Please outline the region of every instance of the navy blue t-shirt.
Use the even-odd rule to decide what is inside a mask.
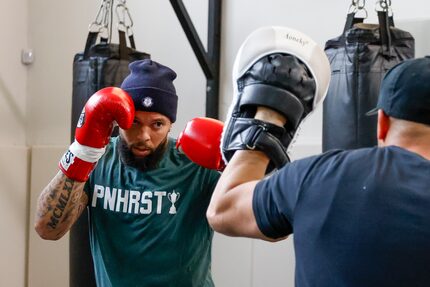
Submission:
[[[382,148],[369,148],[352,151],[334,151],[292,162],[256,186],[253,201],[253,209],[259,229],[268,237],[277,238],[293,233],[296,258],[296,286],[430,286],[430,161],[416,154],[395,146]]]

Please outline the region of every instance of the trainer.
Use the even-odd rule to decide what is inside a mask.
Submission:
[[[403,61],[388,72],[382,82],[379,101],[377,105],[379,146],[348,151],[336,150],[288,163],[269,176],[265,176],[270,162],[273,162],[273,148],[267,150],[265,145],[244,144],[233,153],[216,187],[207,214],[210,225],[218,232],[231,236],[242,236],[272,241],[280,240],[293,233],[296,260],[295,273],[296,286],[358,286],[430,286],[430,57]],[[281,126],[298,119],[287,116],[278,105],[271,105],[271,87],[285,89],[285,95],[294,95],[298,102],[306,103],[302,100],[316,95],[305,89],[292,91],[297,85],[295,78],[315,70],[312,62],[304,62],[305,69],[293,75],[287,75],[286,71],[297,69],[293,61],[273,70],[261,64],[261,55],[256,53],[253,63],[241,77],[270,73],[258,81],[258,85],[265,84],[266,108],[253,107],[256,113],[248,106],[248,113],[239,114],[243,119],[252,115],[250,120]],[[233,107],[245,97],[250,97],[245,84],[238,88]],[[288,35],[298,34],[278,30],[265,38],[277,37],[280,42],[285,42]],[[225,152],[232,138],[224,130],[223,147]],[[291,57],[306,59],[303,53],[292,51]],[[236,131],[235,120],[232,125],[224,128]],[[282,79],[275,85],[267,79]],[[257,128],[262,133],[270,133],[269,129]],[[231,113],[230,117],[237,117],[239,113]],[[239,57],[247,54],[242,52]]]

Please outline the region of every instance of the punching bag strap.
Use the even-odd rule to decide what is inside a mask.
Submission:
[[[129,38],[131,48],[134,49],[136,49],[136,47],[133,34],[130,34],[128,38]]]
[[[365,8],[365,0],[352,0],[352,2],[348,10],[348,12],[347,16],[342,35],[340,39],[340,40],[343,44],[345,41],[346,36],[346,32],[352,28],[353,28],[354,24],[361,23],[363,23],[364,19],[367,18],[367,11]],[[359,12],[362,11],[366,14],[365,15],[364,17],[356,17],[358,12]]]
[[[394,26],[393,14],[391,8],[391,0],[379,0],[376,4],[376,9],[378,17],[380,34],[381,44],[383,49],[382,53],[386,56],[391,56],[392,38],[391,26]]]
[[[127,58],[128,60],[128,49],[126,40],[126,36],[124,31],[118,30],[119,36],[119,53],[120,59],[126,60]]]
[[[344,42],[346,37],[346,32],[352,28],[353,28],[354,24],[361,23],[363,22],[365,18],[354,17],[356,16],[356,13],[354,12],[350,12],[352,13],[348,13],[347,16],[344,28],[341,39],[340,38],[341,42]]]
[[[390,56],[391,54],[390,50],[391,46],[391,34],[389,24],[389,18],[386,11],[377,11],[378,15],[380,34],[381,42],[383,49],[384,56],[385,55]]]
[[[99,33],[97,32],[91,32],[91,30],[88,34],[83,57],[84,59],[88,59],[89,55],[89,50],[90,52],[91,47],[95,45],[97,38]]]
[[[343,32],[345,34],[346,31],[352,28],[354,24],[363,22],[364,18],[359,18],[355,17],[356,13],[354,12],[352,12],[347,14],[347,18],[345,24]]]
[[[393,16],[392,14],[390,15],[389,13],[388,18],[389,27],[395,27],[394,18],[393,20]]]

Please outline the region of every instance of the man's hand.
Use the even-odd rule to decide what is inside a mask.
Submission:
[[[71,227],[78,218],[87,204],[88,198],[84,190],[85,183],[100,157],[104,154],[105,148],[109,141],[113,126],[115,122],[121,127],[125,129],[130,127],[134,118],[134,105],[130,96],[124,91],[118,88],[104,88],[90,97],[83,110],[76,129],[75,141],[61,159],[59,165],[61,170],[44,189],[39,197],[35,222],[35,229],[40,236],[45,239],[56,240],[62,237]]]
[[[255,186],[269,172],[276,168],[280,168],[289,162],[287,150],[300,124],[324,98],[328,87],[331,72],[328,60],[323,50],[311,39],[298,31],[284,27],[263,27],[253,32],[242,45],[235,60],[233,71],[234,89],[235,93],[227,117],[221,141],[223,157],[227,165],[218,182],[212,197],[207,213],[208,222],[214,230],[230,236],[243,236],[270,240],[258,228],[253,209],[253,199]]]
[[[177,138],[176,147],[181,149],[190,160],[197,164],[206,168],[222,171],[225,167],[220,150],[220,140],[223,127],[223,122],[215,119],[204,117],[198,117],[200,118],[195,118],[188,122],[184,129]]]
[[[273,124],[281,127],[285,125],[287,121],[286,117],[280,113],[272,109],[266,108],[268,107],[262,107],[260,105],[257,109],[256,113],[254,118],[259,120]]]
[[[115,121],[121,128],[126,129],[130,128],[134,119],[134,106],[133,101],[129,95],[120,88],[109,87],[100,90],[90,97],[83,110],[79,119],[75,134],[75,140],[60,161],[59,166],[63,173],[71,179],[84,182],[88,179],[89,175],[105,151],[105,146],[108,144]]]

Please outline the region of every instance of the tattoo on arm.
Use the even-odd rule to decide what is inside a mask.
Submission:
[[[37,220],[44,222],[46,229],[52,231],[57,230],[59,235],[66,233],[82,212],[86,205],[88,200],[87,196],[83,190],[84,184],[83,182],[75,182],[74,180],[70,179],[60,172],[54,178],[43,191],[39,199],[38,205]]]

